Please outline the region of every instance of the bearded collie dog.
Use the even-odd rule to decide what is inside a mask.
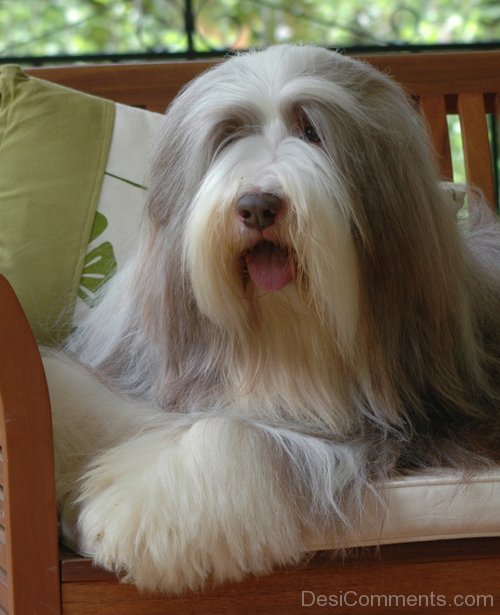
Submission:
[[[185,88],[168,109],[152,163],[149,193],[134,257],[112,279],[86,323],[69,340],[64,357],[47,360],[52,377],[61,384],[53,399],[59,507],[70,507],[77,518],[76,540],[80,549],[93,555],[95,561],[145,590],[174,593],[298,563],[314,535],[328,531],[341,546],[363,520],[364,502],[387,477],[434,467],[472,468],[497,461],[500,437],[500,236],[496,220],[480,202],[471,207],[471,224],[461,229],[437,174],[422,119],[397,84],[368,65],[322,48],[286,45],[235,56],[198,77]]]

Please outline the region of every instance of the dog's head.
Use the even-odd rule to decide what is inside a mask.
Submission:
[[[360,295],[367,291],[363,273],[376,280],[377,294],[400,293],[405,278],[411,278],[413,287],[419,280],[412,254],[423,240],[431,243],[435,233],[431,219],[447,213],[434,211],[438,189],[420,121],[399,88],[387,78],[366,65],[315,47],[284,46],[233,58],[198,78],[180,95],[169,111],[154,175],[159,196],[150,200],[150,215],[156,226],[170,229],[176,237],[182,236],[182,270],[187,272],[199,309],[212,321],[226,327],[261,318],[259,306],[285,301],[292,309],[302,302],[331,330],[350,343],[359,317]],[[424,252],[418,260],[428,260]]]
[[[148,211],[149,241],[145,249],[143,278],[149,280],[150,306],[162,297],[162,312],[168,314],[169,356],[180,370],[198,363],[192,354],[211,345],[211,363],[216,364],[223,345],[239,340],[240,355],[254,356],[254,370],[283,363],[283,372],[294,372],[284,357],[297,356],[296,373],[309,369],[322,382],[344,381],[365,391],[363,397],[391,394],[394,378],[404,379],[408,370],[416,374],[454,342],[452,336],[466,308],[458,279],[462,267],[459,237],[439,185],[425,131],[417,111],[394,81],[365,64],[322,49],[305,46],[281,46],[232,58],[199,77],[184,90],[169,109],[154,165]],[[386,399],[388,409],[398,403]]]

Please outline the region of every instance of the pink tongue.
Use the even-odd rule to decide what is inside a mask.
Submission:
[[[293,267],[289,257],[283,249],[276,245],[270,242],[262,242],[255,247],[252,251],[247,254],[246,259],[247,267],[252,280],[256,286],[269,291],[276,291],[281,289],[294,279]]]

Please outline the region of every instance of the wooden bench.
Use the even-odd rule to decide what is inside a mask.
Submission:
[[[429,613],[438,596],[446,596],[446,605],[435,608],[440,614],[458,613],[452,596],[465,594],[491,597],[494,603],[466,609],[468,613],[500,613],[500,538],[456,540],[408,544],[356,550],[342,563],[323,551],[302,566],[281,571],[264,578],[252,578],[197,594],[175,597],[141,595],[133,586],[120,584],[112,575],[92,566],[91,562],[58,547],[50,408],[44,373],[38,350],[18,300],[6,281],[0,277],[0,444],[1,448],[0,471],[2,514],[0,534],[0,611],[13,615],[29,615],[50,613],[106,615],[217,613],[275,613],[324,612],[328,605],[308,606],[312,594],[350,597],[376,595],[409,595],[406,608],[389,608],[376,599],[370,608],[364,602],[333,611],[353,614],[400,612]],[[486,114],[500,111],[500,51],[483,52],[372,56],[364,58],[397,79],[417,101],[427,120],[443,180],[453,177],[446,115],[452,113],[460,116],[468,181],[482,189],[492,209],[496,204]],[[31,69],[29,74],[123,103],[162,112],[183,84],[213,62],[182,62],[123,65],[84,66]],[[427,607],[418,606],[411,596],[427,596]]]

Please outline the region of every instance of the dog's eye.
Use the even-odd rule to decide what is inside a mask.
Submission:
[[[227,120],[218,124],[214,132],[215,153],[219,153],[221,152],[243,136],[243,127],[241,123],[233,120]]]
[[[298,127],[299,125],[300,136],[307,141],[314,144],[320,144],[320,140],[321,141],[316,129],[311,122],[307,116],[303,111],[299,116]]]
[[[318,144],[320,141],[320,139],[316,130],[311,124],[307,124],[303,129],[303,134],[306,140],[312,143]]]

